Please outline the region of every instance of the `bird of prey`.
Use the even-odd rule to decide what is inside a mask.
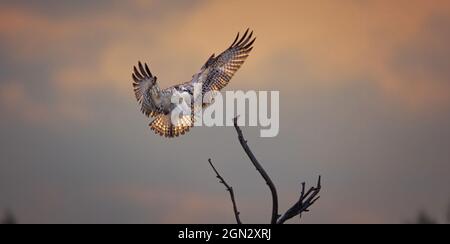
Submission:
[[[239,32],[231,46],[217,57],[213,54],[202,67],[199,72],[194,75],[190,81],[164,89],[160,88],[157,82],[157,77],[152,74],[147,64],[139,62],[134,68],[132,76],[135,95],[143,113],[148,117],[153,119],[149,126],[155,133],[165,137],[171,138],[180,136],[188,132],[194,123],[194,114],[183,114],[175,123],[171,118],[171,114],[176,106],[172,101],[172,97],[177,94],[188,94],[194,102],[194,85],[201,84],[202,92],[202,96],[209,92],[218,92],[224,88],[230,81],[234,75],[243,64],[253,48],[256,38],[253,38],[253,32],[249,33],[249,28],[241,38]],[[204,109],[209,104],[203,104]]]

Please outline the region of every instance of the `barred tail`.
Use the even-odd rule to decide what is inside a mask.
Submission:
[[[150,123],[150,127],[155,133],[168,138],[173,138],[187,133],[193,125],[193,121],[192,116],[183,116],[174,123],[172,123],[170,114],[166,115],[160,114],[162,115],[157,116],[154,121]]]

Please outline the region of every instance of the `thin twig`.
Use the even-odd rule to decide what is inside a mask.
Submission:
[[[236,221],[239,225],[243,223],[241,221],[240,218],[240,214],[238,210],[236,202],[233,188],[229,185],[219,173],[213,164],[210,158],[208,161],[214,171],[215,172],[220,183],[224,185],[229,193],[232,201],[234,213],[236,220]]]
[[[237,116],[234,120],[234,126],[237,132],[239,140],[241,145],[253,164],[264,179],[266,183],[270,189],[272,196],[273,203],[272,207],[272,211],[271,224],[276,224],[279,217],[278,210],[278,197],[276,188],[271,179],[256,158],[247,144],[247,142],[244,137],[241,129],[239,128],[238,123],[238,118]]]
[[[281,216],[277,222],[277,224],[283,224],[288,220],[296,216],[300,216],[301,217],[302,212],[309,212],[309,207],[313,205],[320,197],[321,196],[318,196],[320,192],[322,187],[321,184],[321,176],[319,176],[318,182],[316,187],[311,187],[305,194],[305,183],[302,183],[302,188],[301,195],[299,201],[294,204],[283,216]]]

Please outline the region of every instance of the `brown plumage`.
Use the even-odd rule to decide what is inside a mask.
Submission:
[[[241,67],[252,50],[256,38],[253,38],[253,32],[249,33],[249,28],[241,38],[239,32],[231,46],[217,57],[213,54],[206,62],[198,73],[193,76],[191,81],[164,89],[160,89],[157,81],[157,77],[152,74],[147,64],[138,63],[138,66],[133,68],[133,72],[132,76],[135,95],[143,113],[148,117],[155,118],[150,124],[150,128],[157,134],[171,138],[180,136],[188,132],[194,123],[194,115],[186,112],[182,117],[172,121],[171,115],[174,110],[175,106],[171,101],[172,96],[182,94],[190,96],[192,101],[194,101],[194,85],[202,83],[202,94],[212,91],[220,91],[228,84],[234,75]],[[193,105],[191,103],[191,111]]]

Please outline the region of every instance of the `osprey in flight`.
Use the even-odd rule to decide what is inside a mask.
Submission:
[[[194,125],[194,114],[183,115],[178,119],[176,123],[172,121],[171,114],[176,106],[172,101],[172,97],[177,94],[187,94],[192,98],[191,101],[194,101],[194,86],[197,84],[202,84],[202,96],[209,92],[217,92],[223,89],[230,81],[234,75],[243,64],[253,48],[252,46],[256,38],[253,38],[253,32],[249,33],[248,29],[241,38],[239,32],[234,41],[229,48],[217,57],[213,54],[202,67],[198,73],[193,76],[191,81],[164,89],[160,88],[157,82],[157,77],[152,74],[147,64],[142,65],[140,61],[138,67],[134,66],[134,73],[132,74],[134,91],[142,112],[147,116],[155,119],[148,125],[157,134],[171,138],[183,135]],[[211,104],[202,104],[203,108]]]

